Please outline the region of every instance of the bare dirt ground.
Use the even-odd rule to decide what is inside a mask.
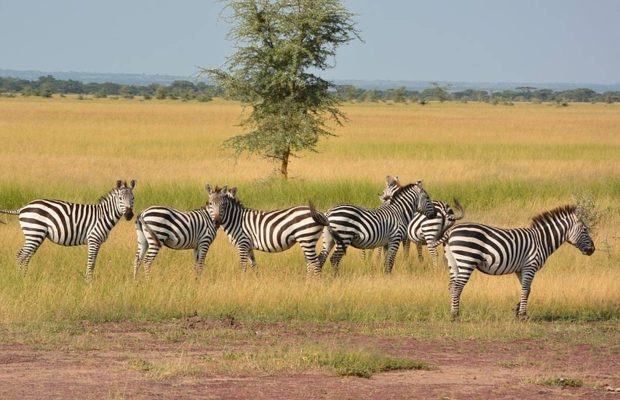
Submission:
[[[81,330],[43,341],[14,339],[0,344],[0,399],[254,399],[484,399],[510,399],[567,398],[620,399],[620,357],[617,344],[610,352],[603,346],[593,346],[570,341],[558,343],[549,340],[487,341],[440,339],[424,340],[399,336],[379,336],[342,324],[292,326],[285,324],[240,324],[233,319],[211,320],[192,317],[178,321],[158,324],[113,323],[95,324],[84,322]],[[311,343],[332,347],[342,344],[350,348],[372,349],[394,357],[404,357],[422,361],[431,366],[430,370],[405,370],[377,373],[368,378],[341,376],[326,368],[301,368],[293,366],[261,368],[254,363],[240,364],[234,355],[249,355],[272,348],[292,352]],[[583,380],[580,387],[544,384],[544,379],[562,378]],[[158,376],[153,371],[155,365],[167,365]],[[235,364],[230,368],[225,367],[228,361]]]

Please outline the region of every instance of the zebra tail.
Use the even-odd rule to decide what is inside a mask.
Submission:
[[[342,244],[343,241],[340,235],[334,230],[330,226],[329,220],[325,214],[317,210],[312,202],[309,202],[309,206],[311,215],[314,221],[318,224],[324,226],[328,229],[330,233],[337,243]]]
[[[142,231],[147,233],[150,237],[154,238],[157,243],[162,248],[162,244],[158,237],[151,229],[148,224],[146,224],[144,220],[143,213],[140,213],[136,219],[136,227]]]
[[[21,209],[14,210],[10,210],[0,209],[0,213],[14,215],[19,215]]]

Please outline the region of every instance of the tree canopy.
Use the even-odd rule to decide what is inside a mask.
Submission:
[[[224,143],[238,154],[245,152],[262,156],[280,163],[279,172],[283,178],[287,178],[290,157],[303,150],[316,151],[316,146],[320,138],[332,135],[326,125],[328,119],[340,124],[344,121],[344,114],[338,109],[339,99],[330,92],[334,85],[313,73],[331,68],[337,48],[359,37],[353,19],[354,15],[345,9],[338,0],[232,0],[228,2],[229,20],[233,26],[228,36],[235,42],[236,52],[226,60],[225,69],[207,69],[203,70],[232,96],[240,100],[252,109],[248,117],[242,121],[242,125],[249,128],[249,132],[231,138]]]

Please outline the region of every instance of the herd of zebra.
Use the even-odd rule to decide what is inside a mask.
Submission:
[[[254,251],[281,252],[298,243],[304,252],[308,274],[319,274],[328,257],[335,273],[348,247],[363,249],[381,248],[384,253],[384,272],[390,274],[400,243],[408,250],[410,242],[416,243],[421,258],[421,244],[426,243],[433,258],[433,264],[437,265],[436,246],[444,244],[444,256],[450,271],[451,311],[453,318],[458,317],[461,292],[475,269],[487,274],[496,275],[516,273],[521,285],[521,298],[516,310],[517,316],[525,316],[532,279],[550,255],[564,242],[570,242],[584,254],[591,255],[594,251],[594,245],[582,216],[583,211],[577,206],[562,206],[534,217],[530,228],[504,229],[476,223],[455,223],[464,216],[464,210],[455,198],[454,203],[457,213],[446,202],[432,201],[420,181],[403,185],[397,177],[387,176],[379,208],[365,208],[348,204],[335,206],[326,212],[319,211],[311,204],[272,211],[261,211],[245,207],[237,196],[237,188],[206,186],[208,200],[206,205],[196,210],[185,212],[162,206],[151,206],[138,214],[135,222],[138,246],[133,266],[134,280],[143,263],[145,276],[149,276],[151,264],[163,246],[173,249],[194,249],[196,273],[200,276],[208,250],[221,226],[239,253],[242,270],[256,266]],[[26,241],[16,257],[20,271],[25,274],[30,259],[45,239],[64,246],[88,245],[86,280],[91,281],[98,250],[121,217],[131,220],[133,215],[135,179],[128,183],[119,180],[114,188],[95,204],[80,204],[55,200],[35,200],[17,210],[0,210],[0,213],[17,215]],[[323,248],[317,254],[317,244],[323,236]]]

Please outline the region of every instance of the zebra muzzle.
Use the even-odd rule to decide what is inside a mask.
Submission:
[[[130,221],[133,217],[134,215],[132,209],[127,209],[125,213],[125,217],[127,221]]]

